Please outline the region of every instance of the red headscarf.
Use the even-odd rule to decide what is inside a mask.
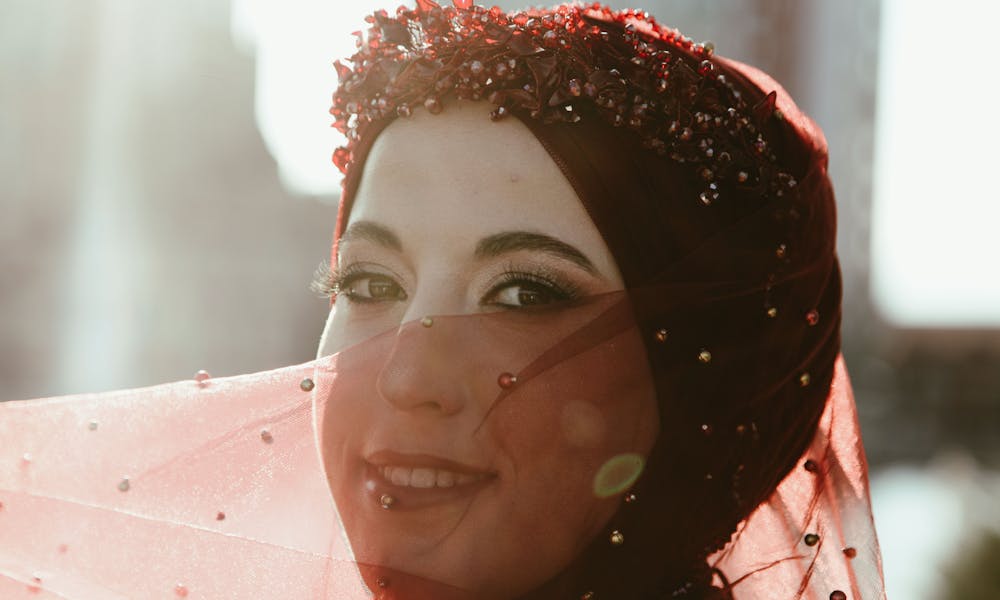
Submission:
[[[473,6],[444,9],[424,1],[414,12],[401,11],[395,20],[377,12],[369,44],[354,57],[355,72],[341,66],[342,83],[332,111],[352,141],[335,158],[347,175],[337,234],[345,227],[366,155],[378,133],[396,116],[404,117],[421,102],[434,113],[455,98],[489,98],[497,107],[493,118],[515,115],[528,126],[562,170],[605,239],[623,275],[636,321],[645,337],[660,403],[661,435],[634,493],[644,501],[620,511],[608,528],[633,532],[624,548],[611,548],[601,537],[569,571],[586,576],[597,597],[638,597],[684,589],[705,591],[712,576],[706,559],[729,543],[737,529],[806,455],[828,401],[840,347],[841,283],[835,248],[836,215],[823,134],[775,81],[754,68],[713,55],[712,48],[695,44],[640,12],[563,6],[511,16]],[[381,52],[380,48],[410,43],[405,25],[423,24],[428,41],[439,21],[458,22],[462,41],[416,44],[409,53]],[[606,97],[600,84],[580,93],[580,82],[601,84],[609,71],[621,79]],[[566,574],[540,593],[542,598],[565,585]],[[641,115],[636,122],[624,123],[614,115]],[[719,573],[731,581],[745,573]],[[751,145],[764,141],[765,152]]]

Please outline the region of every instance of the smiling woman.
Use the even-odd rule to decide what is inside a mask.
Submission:
[[[523,373],[531,360],[581,324],[625,286],[612,255],[571,186],[539,142],[521,122],[484,123],[482,106],[458,101],[439,117],[423,113],[389,125],[373,146],[336,256],[338,273],[331,281],[337,300],[324,332],[321,356],[338,353],[383,331],[402,329],[386,338],[382,359],[368,351],[365,362],[380,369],[338,367],[343,381],[360,379],[352,393],[331,394],[322,423],[323,454],[337,505],[359,560],[496,598],[520,596],[563,568],[596,535],[616,510],[618,499],[593,495],[593,474],[609,458],[629,453],[645,457],[658,430],[655,399],[641,341],[632,327],[587,354],[531,382]],[[501,373],[519,374],[508,399],[495,409]],[[573,389],[594,368],[610,371],[590,379],[587,389]],[[530,543],[532,561],[523,563],[526,543]]]
[[[823,136],[770,78],[659,26],[642,12],[569,7],[510,15],[473,6],[446,8],[422,1],[414,11],[380,12],[350,67],[342,65],[332,112],[349,141],[333,158],[346,176],[331,272],[318,282],[335,300],[319,351],[333,360],[315,406],[327,479],[355,557],[370,588],[391,595],[551,598],[756,597],[880,597],[879,557],[868,510],[863,458],[831,441],[856,438],[849,387],[838,366],[840,282],[834,248],[834,214]],[[835,501],[841,485],[853,486],[856,502]]]
[[[349,142],[333,156],[346,178],[328,270],[316,282],[333,299],[316,362],[217,382],[204,372],[190,381],[148,390],[2,406],[0,458],[18,467],[0,474],[0,536],[21,541],[0,557],[0,591],[160,598],[169,585],[177,596],[446,599],[883,598],[879,552],[869,510],[866,466],[849,383],[839,354],[840,278],[834,245],[835,217],[823,136],[771,78],[657,24],[647,13],[570,5],[511,14],[458,2],[451,8],[420,0],[415,8],[374,14],[349,66],[341,64],[332,115]],[[61,459],[83,449],[91,456],[85,467]]]

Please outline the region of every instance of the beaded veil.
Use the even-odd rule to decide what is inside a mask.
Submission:
[[[822,134],[771,78],[659,25],[645,13],[578,5],[508,14],[458,1],[449,8],[419,0],[415,8],[374,14],[349,65],[338,64],[340,83],[331,112],[349,142],[333,156],[346,180],[335,239],[347,228],[369,150],[385,127],[418,111],[440,114],[452,103],[482,101],[484,122],[517,118],[536,136],[579,197],[620,267],[626,289],[551,307],[470,315],[435,315],[362,334],[351,344],[305,365],[220,380],[202,374],[192,381],[113,393],[0,404],[0,593],[4,598],[231,597],[399,598],[802,598],[830,600],[883,598],[880,558],[868,500],[867,469],[849,381],[839,350],[840,280],[834,247],[835,215]],[[422,379],[449,417],[411,428],[385,390],[386,377]],[[391,449],[356,456],[356,447]]]

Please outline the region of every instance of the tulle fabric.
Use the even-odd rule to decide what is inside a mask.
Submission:
[[[137,390],[0,404],[0,465],[0,598],[139,598],[364,597],[352,583],[353,568],[336,533],[335,518],[315,449],[309,395],[301,390],[298,382],[312,375],[316,365],[308,364],[252,375],[210,380],[203,386],[191,380]]]
[[[838,357],[826,407],[813,440],[797,467],[782,482],[770,498],[741,525],[733,541],[709,561],[721,572],[734,577],[729,579],[735,598],[785,598],[826,600],[839,590],[852,599],[885,599],[880,552],[871,512],[866,460],[859,429],[854,396],[843,357]]]
[[[592,502],[596,510],[624,511],[633,473],[608,468],[609,461],[647,451],[641,430],[645,400],[642,347],[625,296],[612,294],[559,310],[433,318],[433,326],[417,321],[389,331],[369,332],[349,348],[309,363],[251,375],[175,383],[135,390],[0,404],[0,598],[488,598],[465,584],[531,571],[548,539],[566,539],[570,548],[609,536],[602,523],[572,531],[559,508]],[[405,385],[432,384],[451,373],[461,388],[462,415],[436,431],[454,438],[446,447],[476,448],[517,458],[519,473],[531,473],[532,461],[557,460],[563,447],[578,451],[578,462],[551,468],[550,478],[580,495],[554,499],[525,492],[513,498],[509,522],[464,521],[453,526],[474,532],[463,547],[484,571],[462,579],[430,562],[409,569],[405,550],[392,551],[397,529],[419,522],[420,510],[406,512],[406,492],[388,509],[368,503],[338,453],[341,438],[362,425],[383,431],[382,443],[413,452],[434,446],[436,437],[413,438],[403,417],[391,429],[352,418],[354,407],[388,402],[386,372],[398,373],[402,363],[415,367]],[[838,359],[828,401],[811,446],[774,493],[742,523],[732,542],[711,558],[717,585],[735,598],[833,598],[839,589],[848,599],[883,599],[880,559],[868,498],[867,470],[849,381],[842,359]],[[502,548],[506,527],[525,541],[520,556],[490,559],[493,547]],[[574,599],[588,592],[586,573],[563,586]],[[518,527],[544,514],[541,528],[520,532]],[[567,417],[569,407],[584,407],[589,419]],[[513,385],[499,385],[498,374],[516,374]],[[413,408],[395,404],[389,413],[399,416]],[[452,388],[436,387],[433,393],[450,394]]]

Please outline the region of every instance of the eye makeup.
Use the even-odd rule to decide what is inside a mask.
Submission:
[[[369,263],[351,263],[340,269],[332,269],[328,264],[322,263],[316,272],[310,288],[329,298],[346,297],[352,302],[369,303],[405,300],[408,296],[394,276],[374,269]]]
[[[487,307],[513,309],[554,305],[580,299],[584,294],[582,287],[558,271],[539,264],[533,264],[525,268],[509,263],[502,272],[488,284],[488,291],[481,297],[480,306]]]

